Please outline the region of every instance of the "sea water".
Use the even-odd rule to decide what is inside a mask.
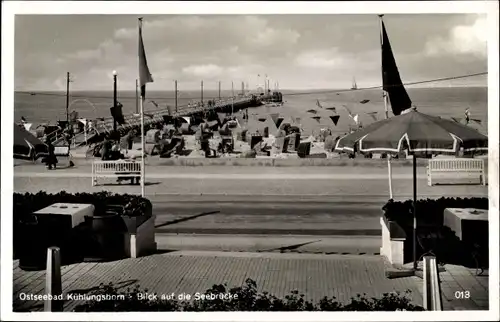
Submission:
[[[257,119],[267,115],[277,113],[287,121],[298,118],[305,134],[319,134],[320,128],[328,128],[336,135],[347,132],[350,127],[355,127],[355,122],[349,115],[345,107],[351,111],[352,115],[358,114],[359,121],[365,126],[375,120],[366,113],[377,112],[374,117],[381,119],[385,118],[384,107],[381,90],[376,90],[342,90],[290,91],[283,90],[284,105],[279,107],[260,106],[249,110],[250,122],[258,123]],[[471,87],[411,88],[406,88],[413,103],[420,112],[447,118],[455,117],[464,119],[465,111],[468,107],[472,118],[480,120],[481,124],[471,121],[469,125],[487,135],[487,116],[488,108],[486,87]],[[33,95],[29,92],[16,92],[14,100],[14,121],[19,122],[22,116],[35,127],[40,124],[49,122],[54,123],[58,120],[66,120],[66,97],[64,92],[44,92]],[[70,92],[70,111],[78,111],[79,117],[93,119],[110,116],[110,108],[113,103],[112,91],[107,92]],[[148,91],[144,107],[145,111],[153,111],[157,109],[151,101],[158,103],[161,109],[165,109],[166,105],[175,106],[174,91]],[[123,110],[125,114],[134,113],[136,108],[135,91],[118,91],[118,101],[123,104]],[[178,104],[180,112],[190,102],[200,100],[200,91],[181,91],[178,97]],[[206,90],[204,94],[204,101],[214,98],[218,98],[218,92]],[[329,116],[337,114],[341,115],[338,124],[334,125]],[[316,100],[320,100],[323,110],[316,105]],[[306,111],[311,109],[317,110],[317,115]],[[223,91],[221,97],[229,96],[229,92]],[[330,107],[336,107],[336,112],[325,109]],[[312,116],[321,116],[319,120],[313,119]],[[359,103],[364,100],[369,100],[366,104]],[[268,118],[267,123],[273,122]]]

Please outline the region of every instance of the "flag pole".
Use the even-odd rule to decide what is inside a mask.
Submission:
[[[391,156],[388,152],[387,156],[388,176],[389,187],[389,191],[390,199],[393,199],[392,178],[392,169],[391,160]],[[380,19],[380,41],[382,52],[383,55],[383,14],[379,15],[378,15]],[[383,91],[383,96],[385,111],[385,118],[387,119],[389,118],[387,97],[388,97],[387,93],[384,88]],[[381,64],[382,72],[382,77],[384,77],[383,70],[383,64]]]
[[[142,17],[138,19],[139,29],[139,80],[141,88],[139,103],[140,112],[141,140],[141,171],[140,175],[141,195],[144,199],[145,195],[145,144],[144,121],[144,110],[145,90],[145,82],[152,82],[151,76],[147,67],[142,39]],[[144,71],[144,67],[150,79],[144,79],[143,77]],[[143,91],[142,86],[144,86],[144,90]]]
[[[140,106],[141,126],[141,194],[144,199],[145,196],[145,143],[144,122],[144,112],[143,107],[144,97],[141,96],[140,103],[139,101]]]

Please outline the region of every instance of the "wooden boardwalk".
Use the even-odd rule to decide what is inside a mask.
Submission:
[[[359,293],[379,297],[385,292],[411,290],[412,301],[418,305],[422,305],[422,281],[418,276],[388,280],[384,274],[385,263],[382,257],[369,255],[357,256],[347,255],[255,253],[176,251],[169,253],[157,254],[136,259],[129,259],[105,263],[81,263],[62,267],[63,294],[75,293],[84,294],[89,292],[100,284],[112,282],[124,289],[135,284],[159,294],[204,292],[213,285],[226,283],[230,287],[241,286],[248,277],[255,280],[260,291],[266,291],[282,298],[294,289],[305,295],[307,299],[317,301],[324,296],[335,297],[343,303]],[[488,276],[474,277],[470,270],[458,267],[451,267],[450,272],[440,273],[453,278],[454,284],[446,279],[443,285],[446,298],[455,291],[469,289],[472,293],[467,303],[443,299],[445,309],[461,309],[465,308],[488,309]],[[13,295],[14,311],[43,311],[43,301],[21,301],[20,294],[43,294],[45,285],[45,271],[27,272],[20,269],[15,260],[13,278]],[[72,311],[81,301],[66,301],[64,307],[65,311]]]

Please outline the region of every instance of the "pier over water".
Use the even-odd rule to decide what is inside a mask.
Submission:
[[[175,118],[188,116],[200,120],[206,117],[209,121],[218,119],[217,113],[232,113],[244,109],[261,105],[262,98],[251,94],[250,96],[240,97],[234,99],[227,99],[220,101],[215,101],[215,104],[209,106],[207,104],[196,106],[182,106],[176,111],[171,111],[170,108],[157,109],[144,112],[144,123],[145,131],[158,124],[164,123],[164,116],[169,116]],[[75,134],[72,140],[72,146],[80,146],[90,142],[100,141],[104,138],[104,134],[113,132],[114,121],[112,116],[101,118],[86,133],[83,131]],[[117,124],[116,130],[121,136],[133,129],[140,130],[141,114],[128,114],[124,116],[125,124]],[[67,144],[62,135],[54,140],[53,144],[59,146]],[[197,121],[193,124],[197,125]]]

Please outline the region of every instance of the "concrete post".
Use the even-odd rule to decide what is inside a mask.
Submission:
[[[436,258],[433,256],[424,256],[423,261],[423,306],[426,310],[433,311],[442,311],[442,306],[441,291],[439,281],[439,275]]]
[[[44,302],[44,312],[62,312],[63,310],[62,290],[61,271],[60,249],[57,247],[49,247],[47,251],[46,281],[45,291],[45,295],[53,298],[47,298]]]

